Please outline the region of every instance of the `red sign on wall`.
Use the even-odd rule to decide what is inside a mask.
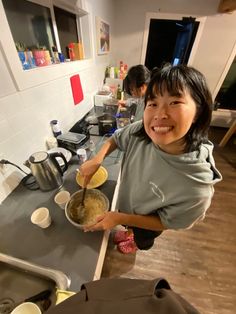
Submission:
[[[78,74],[71,77],[70,78],[71,85],[74,102],[74,105],[76,105],[80,103],[84,98],[83,92],[82,88],[79,74]]]

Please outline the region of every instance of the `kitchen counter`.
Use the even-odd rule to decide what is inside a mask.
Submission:
[[[89,281],[100,278],[103,263],[107,246],[109,235],[109,231],[103,232],[91,232],[85,233],[75,227],[66,219],[64,211],[54,203],[54,197],[58,190],[43,192],[40,190],[33,191],[27,190],[21,183],[3,202],[0,206],[0,252],[43,266],[63,271],[67,276],[71,278],[71,285],[69,289],[76,292],[79,291],[82,284]],[[108,171],[108,179],[99,189],[106,194],[110,201],[111,209],[115,210],[114,193],[115,189],[120,167],[120,159],[116,157],[116,151],[112,157],[108,157],[103,164]],[[52,225],[46,229],[43,229],[31,223],[30,216],[35,209],[42,206],[48,207],[52,218]],[[69,167],[64,177],[63,189],[68,190],[71,194],[79,189],[75,179],[78,166],[78,159],[75,155],[69,163]]]

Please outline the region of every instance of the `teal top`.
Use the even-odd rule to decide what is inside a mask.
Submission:
[[[209,141],[205,144],[201,145],[199,151],[195,151],[178,155],[172,155],[164,152],[151,142],[143,141],[132,134],[142,127],[142,121],[138,121],[116,131],[113,135],[113,137],[119,149],[124,152],[121,169],[121,178],[117,203],[117,209],[122,212],[141,215],[158,214],[163,225],[169,229],[176,229],[189,228],[195,223],[205,217],[206,211],[209,207],[214,193],[214,184],[221,181],[222,177],[220,173],[216,168],[212,153],[213,149],[213,144]]]

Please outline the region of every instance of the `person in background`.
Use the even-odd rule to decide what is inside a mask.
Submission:
[[[118,130],[107,141],[96,155],[81,166],[80,170],[84,178],[85,186],[89,182],[92,176],[97,170],[107,155],[117,148],[124,152],[121,168],[120,182],[116,207],[118,211],[108,212],[98,218],[96,223],[85,226],[84,231],[91,231],[111,229],[118,225],[128,226],[126,231],[117,231],[114,237],[114,241],[121,253],[134,253],[137,249],[146,250],[153,246],[155,238],[168,229],[178,230],[191,228],[194,224],[204,219],[206,212],[210,205],[214,192],[214,185],[223,178],[216,168],[212,153],[213,145],[208,139],[208,130],[210,125],[212,110],[212,98],[204,77],[197,69],[183,65],[172,66],[166,65],[155,73],[147,88],[145,98],[145,107],[143,119]]]
[[[124,88],[125,93],[131,96],[126,100],[120,100],[118,103],[119,106],[124,107],[134,107],[134,111],[135,113],[133,121],[137,121],[142,119],[143,115],[144,107],[144,97],[146,90],[148,84],[150,80],[151,74],[147,67],[143,65],[137,65],[130,68],[123,82]],[[132,113],[132,108],[131,111]]]

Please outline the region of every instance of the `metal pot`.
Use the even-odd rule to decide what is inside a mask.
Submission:
[[[104,212],[109,210],[109,201],[105,194],[99,190],[95,189],[87,189],[84,202],[85,206],[85,212],[82,214],[86,216],[80,216],[81,206],[80,208],[82,198],[83,190],[79,190],[72,195],[70,199],[67,203],[65,207],[65,215],[69,222],[79,229],[83,229],[84,224],[91,223],[95,221],[96,217],[100,215]],[[90,208],[88,204],[92,204],[92,207],[98,205],[100,212],[97,211],[96,208]],[[85,221],[83,225],[81,219]]]
[[[99,135],[103,136],[104,135],[109,134],[107,135],[113,134],[117,127],[116,124],[116,119],[113,115],[104,113],[101,117],[100,115],[98,118],[98,121]]]

